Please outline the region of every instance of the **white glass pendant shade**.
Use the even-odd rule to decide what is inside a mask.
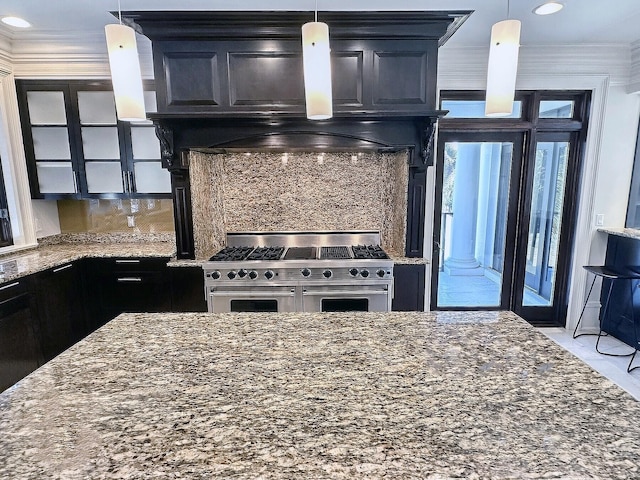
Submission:
[[[494,24],[492,28],[487,78],[485,115],[489,117],[497,117],[511,115],[513,107],[520,41],[521,22],[517,20],[506,20]]]
[[[330,52],[328,24],[320,22],[309,22],[302,26],[303,59],[306,111],[308,119],[316,120],[327,119],[333,117]]]
[[[146,119],[141,71],[140,67],[134,30],[126,25],[116,24],[105,25],[105,31],[113,89],[115,98],[117,116],[120,121],[138,121]]]

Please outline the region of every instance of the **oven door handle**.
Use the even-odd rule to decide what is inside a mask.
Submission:
[[[290,293],[284,292],[244,292],[228,291],[218,292],[212,289],[210,292],[211,296],[227,297],[240,298],[257,298],[280,297],[295,297],[295,289],[292,289]]]
[[[343,296],[366,295],[388,295],[388,289],[380,290],[327,290],[329,291],[324,290],[310,291],[303,289],[303,296],[316,296],[320,295],[329,296]]]

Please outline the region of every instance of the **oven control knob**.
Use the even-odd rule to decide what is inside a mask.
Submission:
[[[210,274],[211,278],[218,280],[221,276],[221,275],[219,271],[214,271]]]
[[[237,275],[238,274],[234,271],[230,271],[229,273],[228,271],[227,277],[230,279],[234,279]]]
[[[354,277],[358,275],[359,272],[357,268],[351,268],[349,271],[350,275]]]
[[[254,279],[256,279],[258,275],[258,273],[254,270],[253,270],[248,273],[249,278]]]
[[[273,278],[274,276],[274,272],[270,270],[267,270],[264,274],[265,278],[269,280]]]
[[[323,272],[323,276],[326,278],[330,278],[332,275],[332,271],[330,270],[324,270]]]
[[[362,269],[360,273],[363,278],[367,278],[369,275],[369,271],[365,269]]]
[[[244,278],[247,274],[247,270],[243,269],[242,269],[238,271],[238,275],[240,278]]]
[[[386,272],[385,271],[384,269],[378,269],[376,273],[378,277],[382,278],[384,277]]]
[[[311,275],[311,271],[307,268],[305,268],[301,270],[301,274],[305,277],[309,277]]]

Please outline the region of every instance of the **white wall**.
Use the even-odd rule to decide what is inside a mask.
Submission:
[[[53,200],[32,200],[32,205],[34,217],[36,234],[37,238],[41,238],[61,233],[57,205],[57,201]]]
[[[605,214],[605,225],[609,227],[624,227],[640,110],[640,96],[632,92],[631,51],[629,46],[581,46],[554,46],[535,48],[521,47],[517,84],[517,88],[523,90],[592,90],[592,106],[579,201],[579,208],[575,243],[572,250],[573,261],[567,322],[567,328],[573,328],[585,298],[588,279],[582,265],[603,262],[606,245],[606,235],[595,231],[595,213]],[[450,48],[446,46],[440,49],[438,84],[439,90],[484,90],[486,83],[487,48]],[[595,327],[597,323],[598,294],[591,294],[596,301],[591,302],[585,316],[585,325]],[[427,222],[425,235],[427,247],[424,254],[431,256],[432,222]],[[433,202],[434,189],[430,184],[429,202]]]

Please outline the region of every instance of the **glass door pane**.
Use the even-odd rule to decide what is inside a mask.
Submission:
[[[551,306],[553,301],[561,226],[564,203],[569,141],[538,141],[536,144],[533,182],[526,253],[525,276],[525,287],[523,291],[522,306]]]
[[[440,242],[440,250],[437,297],[437,307],[501,307],[503,295],[503,277],[505,273],[505,252],[510,183],[513,160],[514,142],[445,142],[444,146]]]

